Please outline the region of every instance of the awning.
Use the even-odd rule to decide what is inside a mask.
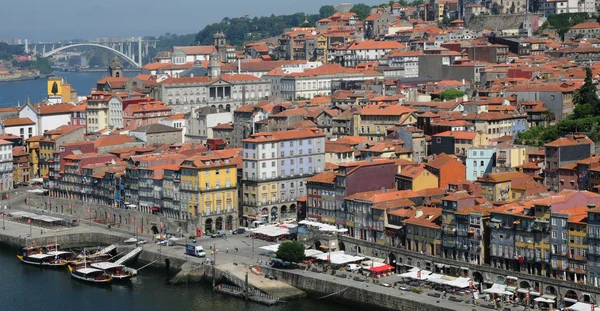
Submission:
[[[567,310],[578,311],[588,311],[593,310],[591,306],[591,304],[580,302],[576,302],[576,303],[567,308]],[[598,308],[598,306],[595,306],[595,308]]]
[[[490,221],[492,222],[501,223],[502,221],[500,219],[496,218],[491,218]]]
[[[157,211],[160,209],[157,207],[152,207],[151,210],[153,211]]]
[[[576,303],[579,302],[575,299],[565,297],[565,298],[562,299],[566,302]]]
[[[555,300],[546,299],[542,297],[537,297],[539,298],[535,298],[534,301],[538,302],[542,302],[552,304],[556,303],[553,301]]]
[[[525,294],[529,293],[529,290],[528,289],[521,288],[517,289],[518,294],[519,293],[523,293]]]
[[[387,271],[394,270],[394,267],[386,264],[378,266],[375,266],[369,269],[370,270],[376,273],[379,273]]]
[[[528,293],[532,296],[538,296],[542,295],[538,292],[532,291]]]
[[[403,226],[392,225],[390,224],[386,224],[385,227],[393,229],[399,230],[403,228]]]
[[[556,296],[551,294],[545,294],[541,296],[543,297],[542,298],[548,299],[551,300],[555,300],[556,298]]]
[[[519,279],[516,277],[510,276],[505,277],[508,279],[517,280]]]
[[[503,294],[505,290],[505,285],[494,283],[491,288],[490,288],[483,290],[483,292],[497,294]]]
[[[437,264],[435,265],[439,268],[444,268],[445,266],[446,265],[439,263],[441,264]]]
[[[461,270],[469,270],[469,268],[467,267],[460,267]]]

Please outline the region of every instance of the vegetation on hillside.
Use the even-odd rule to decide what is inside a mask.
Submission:
[[[446,90],[445,90],[439,94],[441,100],[454,100],[454,99],[463,97],[465,94],[465,92],[459,90],[453,89],[448,89]]]
[[[13,59],[14,56],[19,56],[24,55],[24,49],[22,46],[14,45],[10,45],[6,43],[2,42],[0,42],[0,60],[5,60],[9,61]]]
[[[557,124],[546,127],[533,127],[524,132],[519,133],[515,139],[515,143],[536,146],[542,146],[547,143],[567,134],[574,133],[586,133],[593,141],[598,141],[600,134],[600,100],[597,94],[597,88],[593,83],[592,72],[590,68],[586,68],[586,76],[584,85],[576,91],[573,97],[574,112],[566,118],[562,120]]]
[[[40,73],[41,74],[50,74],[53,72],[51,64],[48,59],[48,58],[37,57],[37,60],[33,61],[26,61],[18,62],[15,60],[12,61],[12,65],[16,68],[21,68],[26,69],[30,68],[33,69],[37,69]]]
[[[588,13],[562,13],[560,14],[553,14],[548,17],[546,22],[544,22],[537,32],[540,33],[547,29],[552,29],[557,31],[561,38],[564,38],[564,34],[569,30],[575,25],[584,22],[587,17],[588,19]]]

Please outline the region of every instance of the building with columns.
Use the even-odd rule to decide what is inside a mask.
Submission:
[[[264,99],[269,97],[271,93],[271,85],[269,80],[265,80],[248,74],[221,74],[221,67],[218,61],[218,55],[213,52],[208,68],[208,76],[185,77],[171,78],[165,80],[159,83],[159,99],[167,105],[172,107],[174,114],[189,112],[191,108],[214,107],[231,111],[243,105],[252,105],[258,103],[259,99]]]

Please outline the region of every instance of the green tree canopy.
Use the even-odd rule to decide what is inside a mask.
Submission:
[[[454,89],[448,89],[440,93],[440,99],[445,100],[452,100],[458,98],[459,98],[465,95],[465,92]]]
[[[335,9],[334,6],[330,5],[323,5],[325,6],[321,6],[319,10],[319,14],[321,18],[326,18],[331,16],[335,13]]]
[[[305,248],[303,243],[295,241],[287,241],[282,243],[281,243],[276,253],[277,258],[287,262],[291,262],[296,263],[302,261],[304,258],[304,254]]]
[[[355,5],[354,5],[350,11],[351,12],[357,14],[358,18],[361,20],[363,20],[370,15],[371,6],[367,5],[363,3],[359,3]]]

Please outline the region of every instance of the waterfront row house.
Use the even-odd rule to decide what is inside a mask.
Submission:
[[[296,199],[305,196],[306,187],[305,183],[307,178],[325,170],[325,133],[313,127],[313,129],[293,130],[281,132],[262,132],[253,134],[248,138],[243,140],[243,185],[242,194],[243,216],[246,221],[254,219],[261,220],[273,221],[288,214],[296,215]]]

